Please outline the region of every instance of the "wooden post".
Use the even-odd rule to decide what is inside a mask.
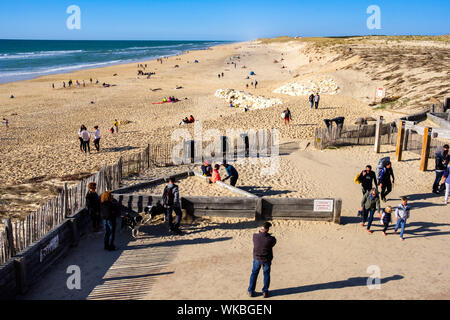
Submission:
[[[335,199],[334,202],[333,218],[333,222],[337,224],[340,224],[341,214],[342,204],[342,200],[340,199]]]
[[[420,167],[420,171],[425,171],[427,170],[428,160],[430,148],[431,132],[431,128],[429,127],[425,127],[424,129],[424,133],[422,147],[421,158]]]
[[[379,117],[376,124],[375,139],[374,151],[377,153],[380,153],[380,146],[381,130],[383,119],[382,115],[381,117],[380,115]]]
[[[408,141],[410,133],[410,129],[406,129],[405,131],[404,146],[405,147],[403,147],[406,152],[408,149]]]
[[[404,127],[405,126],[404,121],[399,120],[398,123],[398,133],[397,140],[396,153],[396,157],[397,161],[401,161],[403,147],[404,135],[405,132]]]
[[[68,189],[67,182],[64,182],[63,190],[64,198],[63,216],[66,218],[68,215],[69,210],[68,199]]]
[[[150,168],[150,144],[148,144],[147,149],[147,168]]]
[[[119,183],[122,179],[122,157],[120,157],[118,161],[119,178]]]
[[[12,228],[12,224],[10,218],[6,218],[8,219],[4,219],[3,222],[5,224],[6,228],[6,235],[8,243],[10,256],[12,257],[15,256],[16,252],[15,251],[13,235]]]
[[[263,200],[262,198],[258,198],[256,204],[255,220],[262,220],[263,218]]]

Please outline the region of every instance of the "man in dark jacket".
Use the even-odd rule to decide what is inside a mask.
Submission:
[[[440,190],[439,189],[439,183],[442,177],[445,170],[448,166],[450,158],[449,153],[449,145],[445,144],[442,148],[438,148],[436,151],[435,156],[435,172],[436,176],[435,180],[433,184],[432,191],[433,193],[438,194]]]
[[[86,195],[86,206],[88,210],[88,212],[93,224],[93,232],[96,232],[100,231],[101,226],[100,203],[100,198],[96,191],[96,182],[92,182],[88,184],[88,186],[89,191]]]
[[[364,171],[362,171],[358,179],[361,184],[363,196],[367,191],[369,191],[374,187],[371,185],[377,186],[377,182],[376,175],[374,171],[372,171],[372,167],[369,165],[367,165]]]
[[[381,188],[381,201],[382,199],[385,203],[386,201],[386,197],[392,190],[392,184],[394,184],[395,178],[393,172],[392,166],[390,160],[389,163],[388,161],[380,172],[380,176],[378,178],[378,182]],[[392,183],[390,178],[392,175]]]
[[[168,185],[164,188],[162,200],[162,203],[166,210],[166,219],[168,222],[169,227],[169,231],[178,235],[183,234],[179,228],[182,216],[181,207],[179,196],[179,188],[175,183],[175,179],[171,177],[168,180]],[[174,211],[176,215],[176,220],[174,224],[173,222],[172,212]]]
[[[262,226],[258,234],[254,234],[253,237],[254,248],[253,251],[253,266],[248,289],[248,295],[253,298],[256,285],[258,275],[262,266],[263,268],[264,282],[263,293],[263,297],[267,298],[269,295],[270,276],[271,266],[271,262],[273,258],[273,254],[272,249],[275,245],[276,241],[275,237],[271,236],[268,232],[271,225],[269,222],[265,222]]]

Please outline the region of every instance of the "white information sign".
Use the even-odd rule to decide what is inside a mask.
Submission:
[[[327,200],[323,199],[325,200],[314,200],[314,212],[333,212],[333,200]]]

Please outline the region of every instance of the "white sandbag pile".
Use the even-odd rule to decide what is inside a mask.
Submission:
[[[275,93],[280,93],[289,95],[294,96],[300,96],[314,94],[318,92],[321,94],[328,94],[333,95],[339,93],[339,87],[333,79],[329,78],[329,79],[314,80],[310,80],[306,82],[301,83],[293,82],[287,84],[273,91]]]
[[[242,108],[247,107],[250,109],[261,109],[283,104],[282,103],[282,100],[278,98],[267,98],[260,96],[255,96],[246,93],[242,91],[237,91],[233,89],[218,89],[215,94],[215,96],[221,98],[225,99],[228,103],[232,102],[235,107],[237,105]]]

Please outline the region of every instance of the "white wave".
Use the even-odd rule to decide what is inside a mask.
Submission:
[[[81,53],[85,51],[83,50],[61,50],[59,51],[49,51],[27,52],[22,53],[6,54],[2,54],[0,55],[0,59],[16,59],[33,58],[46,57],[51,56],[66,55],[76,53]]]

